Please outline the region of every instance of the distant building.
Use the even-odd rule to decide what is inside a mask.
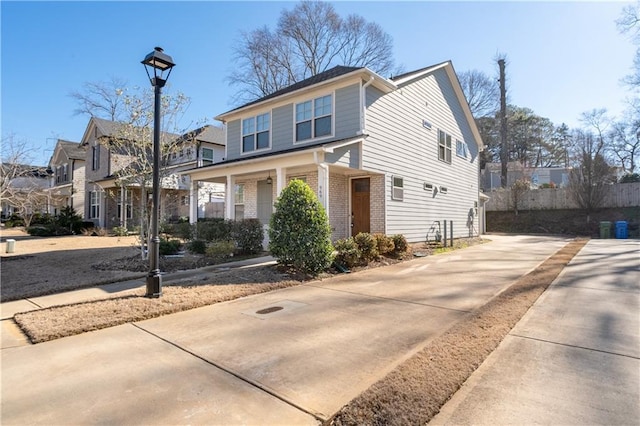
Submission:
[[[538,168],[524,167],[520,162],[509,162],[507,169],[507,187],[509,187],[516,181],[520,179],[525,179],[529,181],[533,190],[546,184],[555,187],[566,187],[569,182],[569,177],[572,167],[536,167]],[[480,173],[480,183],[481,189],[487,192],[501,188],[501,163],[487,163]]]

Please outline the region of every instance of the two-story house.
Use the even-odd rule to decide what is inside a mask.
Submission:
[[[427,233],[436,223],[452,223],[455,238],[478,234],[479,180],[479,153],[484,147],[451,62],[445,62],[387,79],[366,68],[338,66],[272,94],[215,117],[224,124],[226,133],[225,161],[187,171],[193,182],[213,182],[225,184],[227,189],[225,217],[234,219],[257,217],[267,226],[273,210],[274,201],[289,180],[296,178],[306,181],[315,192],[328,214],[334,240],[364,232],[394,234],[404,234],[410,242],[424,241]]]
[[[84,217],[85,185],[85,164],[86,150],[80,143],[63,140],[58,140],[51,157],[48,166],[51,176],[51,185],[47,190],[49,194],[49,214],[58,215],[62,208],[69,206],[73,208],[76,213]]]
[[[132,228],[140,224],[141,212],[148,211],[151,191],[151,177],[138,172],[138,165],[148,162],[150,153],[136,139],[144,133],[143,129],[134,128],[125,124],[93,117],[89,122],[82,139],[81,145],[86,149],[86,159],[85,188],[86,192],[84,217],[100,227],[109,228],[116,226]],[[204,192],[208,191],[217,194],[223,191],[223,186],[214,184],[203,184],[192,193],[189,178],[178,174],[180,170],[208,164],[222,157],[224,150],[223,131],[213,126],[206,126],[182,135],[161,132],[161,143],[171,146],[162,162],[160,197],[160,220],[175,220],[181,217],[189,217],[191,204],[198,205],[197,200],[205,197]]]

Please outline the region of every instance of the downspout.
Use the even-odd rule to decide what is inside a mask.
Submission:
[[[361,87],[361,134],[367,133],[365,132],[366,122],[366,88],[374,82],[374,76],[370,76],[369,80],[364,84]]]

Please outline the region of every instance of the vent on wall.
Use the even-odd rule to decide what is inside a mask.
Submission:
[[[434,188],[434,185],[430,183],[425,182],[423,186],[425,191],[432,192],[433,192]]]
[[[446,194],[448,192],[448,188],[446,187],[441,186],[440,189],[440,193],[442,194]]]

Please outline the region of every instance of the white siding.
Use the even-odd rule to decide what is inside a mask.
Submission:
[[[365,132],[369,134],[363,145],[363,169],[385,174],[386,225],[388,234],[403,233],[410,242],[424,241],[428,230],[434,221],[453,221],[455,238],[468,236],[470,231],[467,225],[469,212],[474,209],[478,196],[478,148],[462,110],[444,70],[440,69],[432,74],[404,86],[386,95],[371,87],[367,89],[367,111]],[[452,163],[448,164],[438,160],[438,128],[452,135]],[[402,176],[404,180],[404,201],[391,200],[392,175]],[[469,155],[466,159],[456,156],[455,139],[464,140],[469,145]],[[425,182],[438,187],[446,187],[449,192],[433,194],[422,189]],[[431,129],[426,128],[423,124],[423,119],[431,123]],[[477,234],[477,218],[473,232]]]

